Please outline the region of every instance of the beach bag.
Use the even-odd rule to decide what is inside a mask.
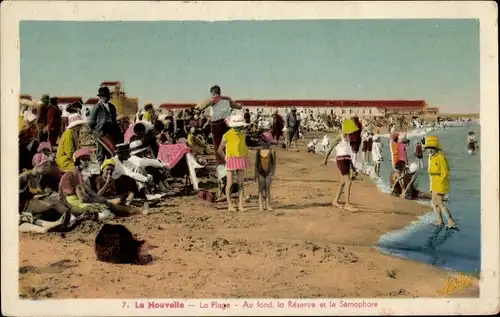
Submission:
[[[200,199],[208,202],[211,203],[215,202],[215,197],[209,192],[205,190],[202,190],[198,192],[197,197]]]

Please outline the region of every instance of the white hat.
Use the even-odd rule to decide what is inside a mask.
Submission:
[[[196,128],[195,127],[191,127],[190,129],[190,133],[194,133],[196,130]]]
[[[143,144],[141,140],[137,140],[130,143],[130,147],[131,155],[134,155],[142,152],[148,149],[146,148],[148,147],[143,147]]]
[[[248,125],[245,121],[243,114],[236,114],[232,115],[227,119],[226,120],[227,125],[231,128],[237,127],[241,127],[248,126]]]
[[[411,173],[415,173],[419,168],[417,163],[413,162],[411,164],[410,162],[409,168],[409,172]]]
[[[67,125],[66,129],[69,129],[79,125],[87,123],[87,121],[79,114],[75,114],[68,116],[68,127]]]

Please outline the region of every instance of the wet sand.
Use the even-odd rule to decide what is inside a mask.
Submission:
[[[258,212],[256,196],[256,183],[249,181],[246,188],[252,196],[246,212],[228,213],[225,203],[209,204],[195,197],[176,197],[161,203],[161,213],[115,220],[111,222],[124,224],[141,239],[147,240],[154,262],[145,266],[108,264],[97,261],[93,247],[99,224],[89,222],[66,234],[54,233],[42,235],[20,233],[20,263],[19,290],[21,298],[188,298],[249,297],[299,298],[324,297],[439,297],[447,279],[457,275],[432,266],[384,255],[374,249],[374,245],[383,233],[406,226],[418,216],[428,211],[427,207],[379,193],[377,189],[366,176],[354,181],[352,201],[361,211],[353,213],[330,206],[338,178],[336,167],[331,163],[326,167],[321,167],[322,156],[307,153],[303,144],[301,152],[287,152],[278,148],[278,166],[272,192],[274,212]],[[452,296],[479,296],[479,290],[476,279],[472,286]],[[251,177],[254,171],[249,170],[246,176]]]

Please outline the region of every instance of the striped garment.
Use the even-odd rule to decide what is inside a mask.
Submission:
[[[228,157],[226,160],[226,170],[232,171],[235,170],[244,170],[250,168],[250,162],[248,158],[246,157]]]

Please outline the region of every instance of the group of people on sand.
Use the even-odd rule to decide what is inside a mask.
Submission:
[[[446,155],[441,146],[437,136],[426,136],[421,142],[417,142],[413,156],[416,160],[410,161],[408,156],[409,139],[404,135],[392,132],[389,143],[393,170],[390,175],[391,194],[395,196],[410,199],[429,199],[437,219],[436,224],[443,227],[443,213],[447,219],[447,228],[458,230],[457,225],[445,203],[449,197],[450,183],[450,169]],[[352,182],[358,175],[358,169],[356,165],[360,145],[362,145],[363,161],[360,168],[364,168],[364,163],[369,162],[370,153],[375,173],[379,177],[380,169],[380,164],[383,160],[382,151],[383,144],[379,135],[374,135],[368,128],[362,133],[362,127],[357,117],[343,119],[341,130],[334,137],[332,141],[324,140],[324,161],[322,165],[326,166],[333,151],[335,151],[335,162],[340,175],[339,183],[332,205],[350,211],[357,211],[350,201]],[[423,152],[428,150],[429,156],[427,164],[427,170],[430,180],[430,192],[422,192],[415,187],[419,175],[418,171],[423,169]],[[475,138],[469,136],[467,149],[473,147],[471,143],[475,145]],[[340,198],[345,192],[345,203],[341,205]]]
[[[158,115],[150,104],[146,105],[144,113],[136,117],[133,123],[118,116],[116,108],[111,101],[111,93],[107,87],[98,88],[99,102],[92,108],[87,119],[78,111],[70,113],[65,124],[55,98],[42,98],[42,105],[37,111],[37,121],[23,123],[20,128],[19,138],[20,152],[20,184],[19,197],[20,231],[44,232],[70,229],[78,220],[103,220],[152,212],[151,206],[171,191],[169,182],[171,178],[169,166],[158,158],[160,144],[185,143],[193,153],[209,155],[214,154],[220,172],[227,183],[225,194],[230,212],[235,210],[231,200],[233,181],[237,184],[239,195],[239,209],[244,210],[244,203],[248,198],[244,191],[244,172],[250,165],[246,140],[246,130],[249,125],[245,120],[241,105],[237,104],[229,97],[221,96],[220,86],[213,86],[210,90],[212,97],[186,112],[186,116],[175,119],[171,117]],[[81,146],[85,130],[95,139],[91,146]],[[200,122],[200,113],[209,107],[211,115],[205,122]],[[213,152],[207,142],[208,136],[213,146]],[[191,120],[184,120],[191,115]]]

